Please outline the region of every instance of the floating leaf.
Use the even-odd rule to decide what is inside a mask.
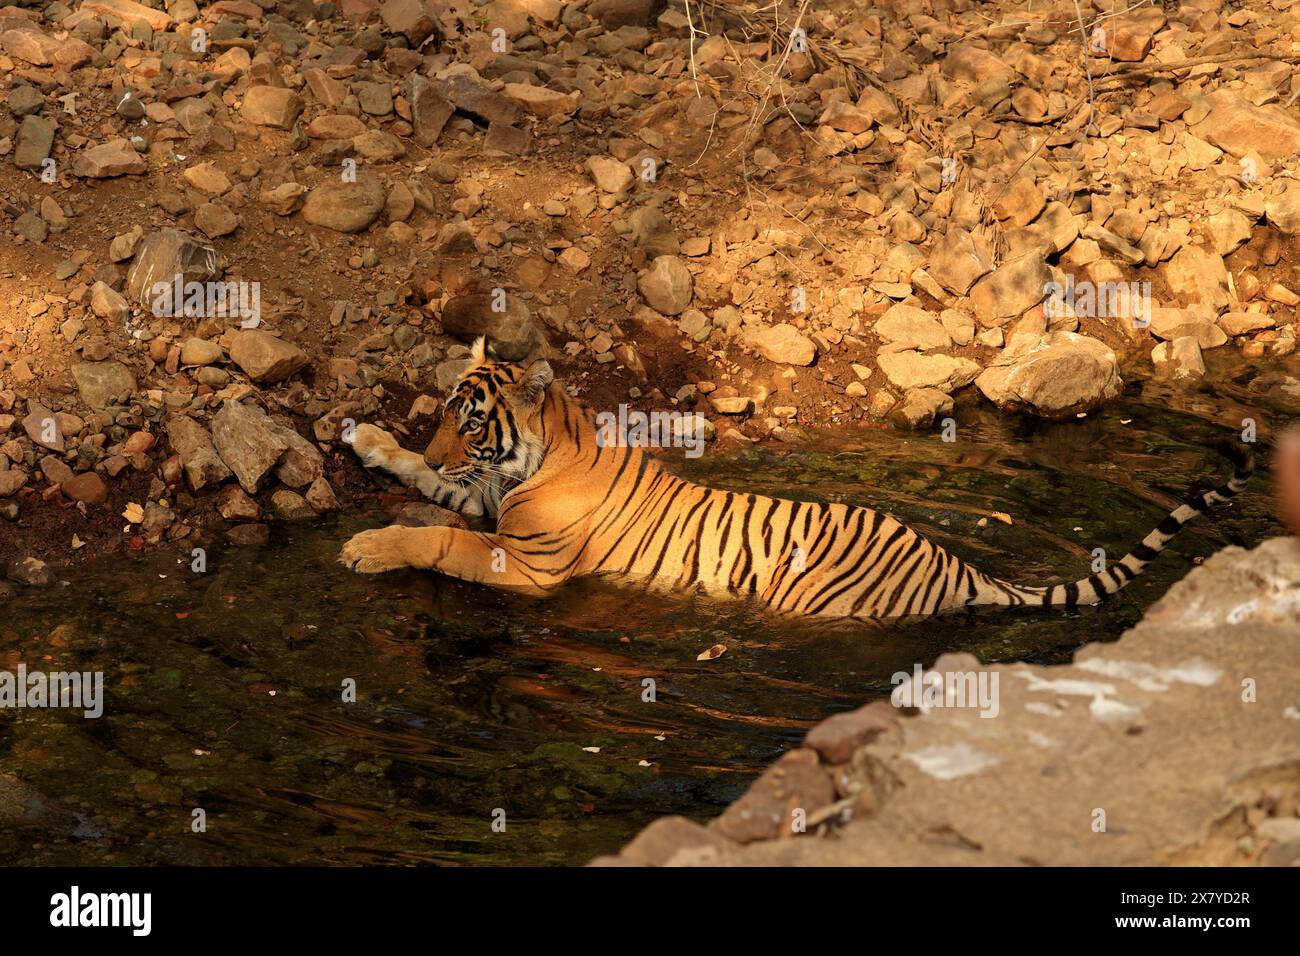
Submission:
[[[1012,519],[1007,513],[1001,512],[993,512],[991,517],[1008,525],[1012,525],[1013,523]]]
[[[144,510],[142,506],[134,502],[128,502],[122,515],[129,523],[138,524],[142,522],[144,518]]]
[[[725,644],[716,644],[701,653],[696,657],[697,661],[713,660],[719,657],[726,652],[727,648]]]

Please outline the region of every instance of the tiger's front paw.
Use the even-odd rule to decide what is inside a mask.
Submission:
[[[368,530],[353,536],[342,548],[339,561],[357,573],[379,573],[410,566],[403,549],[403,543],[407,529],[397,526]]]
[[[389,464],[391,453],[400,450],[398,443],[389,433],[378,427],[367,423],[356,425],[351,446],[367,468]]]

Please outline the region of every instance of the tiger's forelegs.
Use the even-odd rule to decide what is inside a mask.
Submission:
[[[376,426],[362,423],[356,426],[352,442],[353,449],[367,468],[379,468],[390,473],[406,486],[418,488],[423,496],[470,517],[482,516],[482,507],[477,497],[447,482],[428,466],[421,455],[402,448],[391,434]]]
[[[527,556],[519,552],[510,539],[497,535],[441,526],[413,528],[400,525],[360,532],[346,543],[340,555],[341,563],[360,573],[376,573],[406,567],[434,570],[460,579],[536,594],[543,594],[562,584],[565,577],[529,564]]]

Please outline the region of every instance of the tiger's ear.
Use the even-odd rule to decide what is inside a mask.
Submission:
[[[530,364],[525,370],[516,386],[516,393],[520,400],[532,406],[540,405],[547,388],[554,379],[553,369],[545,359],[538,359]]]

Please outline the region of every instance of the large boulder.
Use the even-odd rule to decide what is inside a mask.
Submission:
[[[987,398],[1004,410],[1029,412],[1050,419],[1067,419],[1096,408],[1119,393],[1122,387],[1115,352],[1098,340],[1071,332],[1062,331],[1039,335],[1027,333],[1015,335],[1001,354],[976,380],[976,385]]]
[[[1286,159],[1300,152],[1300,124],[1288,111],[1276,106],[1255,106],[1239,92],[1220,88],[1205,97],[1212,109],[1204,120],[1193,127],[1193,133],[1234,156],[1241,157],[1253,151],[1268,162]]]
[[[879,354],[876,359],[882,371],[891,384],[900,389],[937,389],[945,393],[949,393],[970,383],[980,372],[980,365],[969,359],[949,356],[944,354],[923,354],[917,351],[901,351]]]
[[[465,342],[471,342],[481,336],[486,337],[494,354],[505,361],[520,362],[539,351],[546,343],[541,330],[533,319],[526,303],[517,295],[503,294],[464,294],[449,300],[444,307],[441,320],[445,332]]]

